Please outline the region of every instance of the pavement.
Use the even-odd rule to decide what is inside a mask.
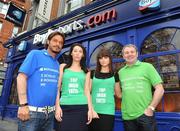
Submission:
[[[3,119],[3,121],[0,117],[0,131],[17,131],[18,129],[17,130],[18,125],[17,124],[17,120],[13,119]]]

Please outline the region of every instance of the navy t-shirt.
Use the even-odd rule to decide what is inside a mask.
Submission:
[[[28,78],[27,81],[27,96],[28,104],[32,106],[40,107],[49,106],[54,106],[55,104],[56,97],[57,93],[58,80],[59,76],[59,65],[58,61],[51,56],[47,51],[48,50],[32,50],[27,56],[24,61],[19,70],[19,72],[26,74]]]

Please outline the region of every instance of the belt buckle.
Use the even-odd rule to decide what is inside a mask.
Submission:
[[[51,112],[52,108],[51,110],[51,106],[45,106],[44,108],[46,113],[49,114],[47,113]]]
[[[43,109],[44,112],[46,116],[46,119],[48,119],[48,115],[49,111],[48,110],[48,106],[45,106]]]

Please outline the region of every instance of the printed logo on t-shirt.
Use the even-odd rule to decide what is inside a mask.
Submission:
[[[43,87],[47,85],[47,83],[57,83],[58,81],[58,70],[56,70],[49,68],[43,68],[43,67],[39,69],[40,73],[40,78],[41,76],[40,83],[41,87]]]
[[[129,77],[126,79],[124,79],[120,82],[122,82],[122,87],[124,91],[129,91],[127,90],[132,91],[138,93],[144,93],[144,81],[145,81],[147,80],[142,77],[135,76],[137,77]],[[132,81],[134,82],[129,82]]]
[[[96,95],[96,103],[102,103],[100,104],[105,103],[106,103],[106,88],[99,88],[98,93]]]
[[[69,94],[78,94],[79,93],[78,88],[79,87],[78,82],[78,78],[70,78],[70,81],[68,85],[69,89],[68,88]]]

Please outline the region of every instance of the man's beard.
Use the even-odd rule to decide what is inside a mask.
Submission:
[[[56,51],[52,50],[52,52],[56,54],[56,55],[60,53],[60,51]]]

